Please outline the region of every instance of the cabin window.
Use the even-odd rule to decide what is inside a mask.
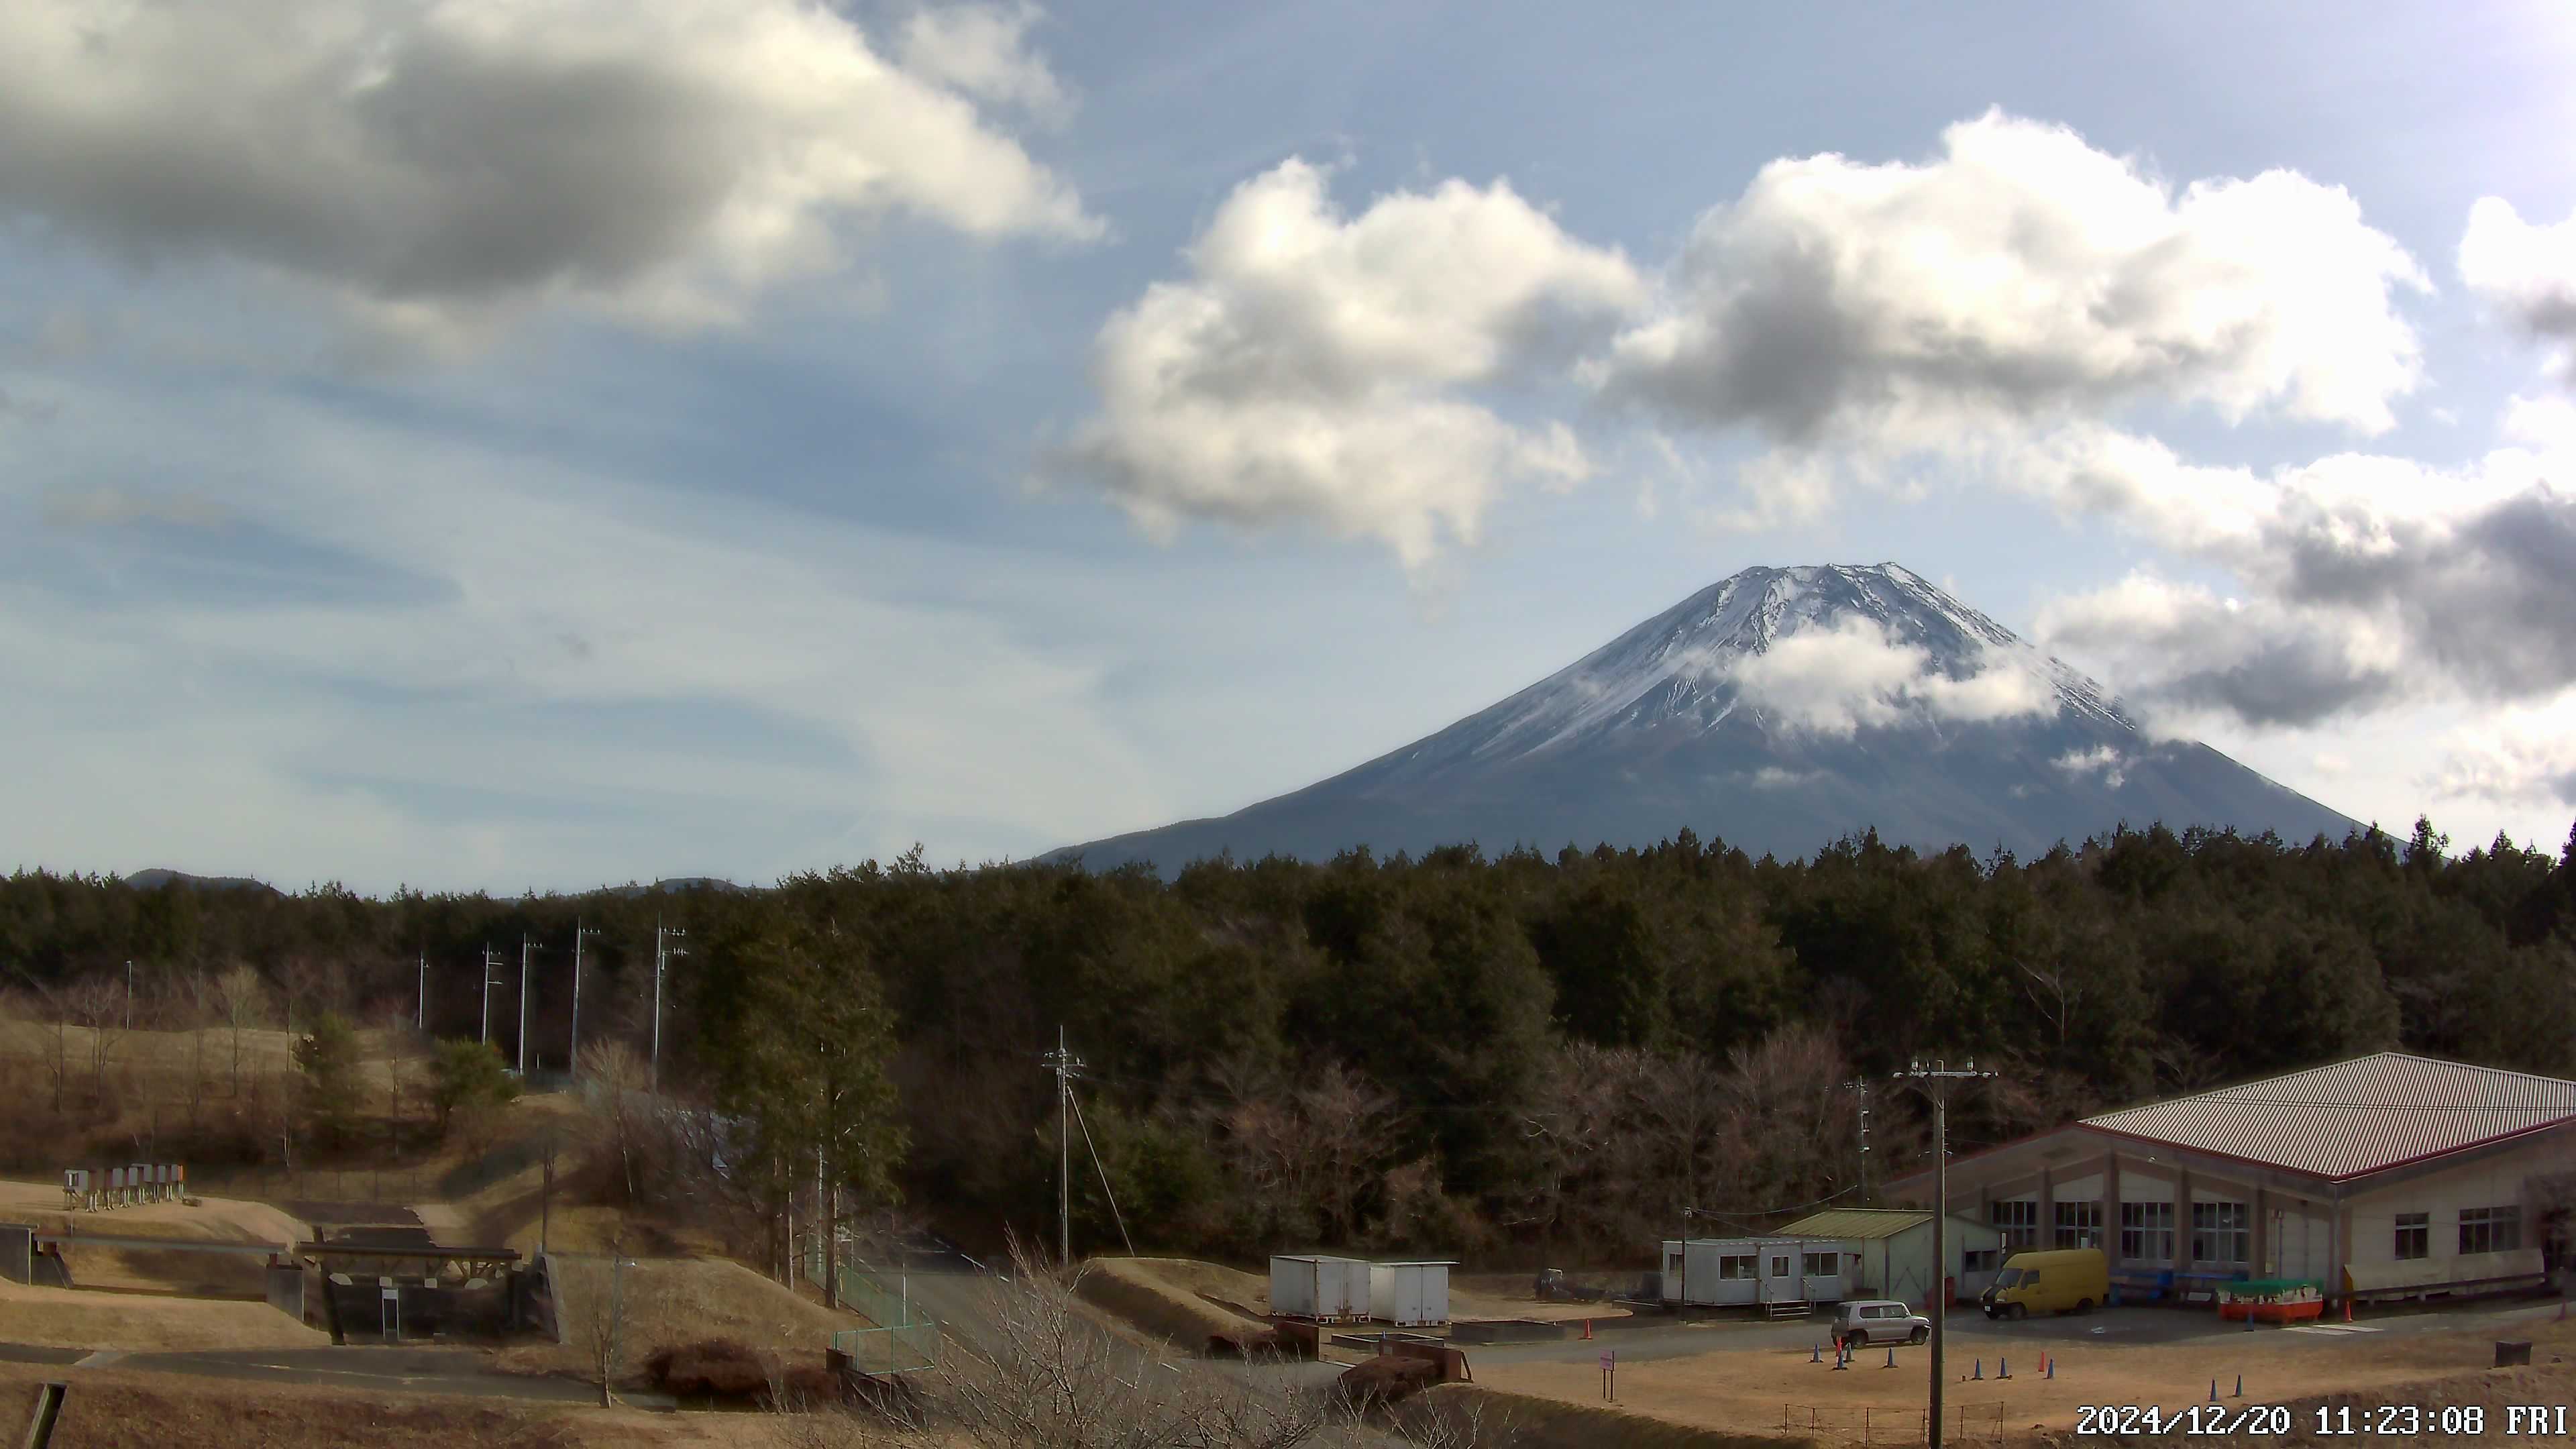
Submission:
[[[2459,1216],[2459,1252],[2463,1254],[2508,1251],[2520,1248],[2519,1209],[2513,1205],[2462,1210]]]
[[[1789,1276],[1792,1261],[1789,1256],[1774,1256],[1771,1260],[1771,1277],[1776,1278],[1785,1278]]]
[[[2240,1202],[2193,1203],[2192,1210],[2192,1257],[2195,1262],[2218,1264],[2243,1264],[2249,1261],[2250,1239],[2250,1213],[2247,1205]]]
[[[1721,1280],[1750,1279],[1757,1277],[1755,1269],[1756,1260],[1753,1255],[1724,1255],[1719,1258],[1718,1276]]]
[[[2072,1201],[2054,1203],[2054,1247],[2061,1249],[2098,1248],[2102,1246],[2102,1207],[2098,1201]]]
[[[1831,1252],[1818,1253],[1808,1253],[1804,1255],[1804,1274],[1810,1277],[1834,1277],[1839,1273],[1838,1254]]]
[[[2399,1213],[2395,1218],[2393,1250],[2395,1259],[2402,1261],[2419,1260],[2429,1257],[2429,1213]]]
[[[2126,1202],[2121,1205],[2120,1257],[2126,1262],[2172,1262],[2174,1254],[2175,1229],[2174,1206],[2170,1201],[2154,1202]]]
[[[2036,1200],[2002,1200],[1989,1204],[1990,1223],[2003,1233],[2006,1249],[2027,1249],[2036,1247],[2038,1240],[2038,1216]]]

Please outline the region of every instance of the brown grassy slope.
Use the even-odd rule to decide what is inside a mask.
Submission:
[[[270,1205],[218,1198],[166,1202],[104,1211],[63,1211],[60,1188],[52,1184],[0,1181],[0,1222],[28,1223],[43,1231],[194,1242],[240,1243],[276,1248],[310,1239],[308,1226]],[[221,1298],[260,1298],[264,1258],[183,1251],[162,1252],[72,1244],[66,1254],[76,1284],[85,1287]]]
[[[1210,1335],[1239,1333],[1264,1326],[1261,1321],[1236,1314],[1199,1296],[1202,1289],[1253,1307],[1243,1296],[1249,1275],[1191,1259],[1105,1258],[1085,1262],[1075,1289],[1082,1299],[1187,1352],[1202,1352]]]
[[[180,1350],[328,1346],[328,1334],[305,1326],[264,1303],[151,1297],[0,1283],[0,1341],[54,1346],[132,1350]]]
[[[625,1361],[631,1374],[654,1349],[714,1338],[732,1338],[755,1348],[817,1355],[835,1330],[870,1326],[855,1313],[828,1311],[735,1262],[698,1259],[644,1259],[625,1271],[623,1291],[628,1312]],[[588,1374],[591,1360],[583,1328],[610,1291],[610,1266],[605,1258],[557,1257],[559,1305],[567,1330],[568,1343],[513,1348],[503,1352],[499,1365],[514,1372]]]
[[[639,1446],[652,1449],[781,1449],[786,1444],[769,1420],[747,1415],[677,1415],[419,1394],[242,1383],[194,1377],[0,1364],[0,1422],[14,1441],[39,1382],[50,1378],[70,1385],[52,1449],[124,1449],[138,1445],[184,1445],[194,1449],[371,1449],[388,1444],[413,1449],[589,1449],[593,1446]]]

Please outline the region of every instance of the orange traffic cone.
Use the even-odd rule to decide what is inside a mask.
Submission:
[[[1592,1322],[1588,1317],[1584,1322],[1582,1339],[1587,1341],[1593,1339]]]
[[[2352,1311],[2352,1301],[2348,1295],[2343,1301],[2343,1322],[2348,1323],[2353,1322]]]

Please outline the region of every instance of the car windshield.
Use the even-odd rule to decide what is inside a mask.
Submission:
[[[2006,1268],[1999,1273],[1995,1285],[1999,1288],[2010,1288],[2019,1285],[2025,1276],[2025,1270]]]

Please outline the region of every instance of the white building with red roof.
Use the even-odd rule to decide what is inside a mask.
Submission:
[[[2101,1246],[2128,1295],[2200,1297],[2229,1278],[2317,1280],[2330,1299],[2395,1297],[2499,1290],[2538,1283],[2553,1269],[2576,1171],[2576,1082],[2391,1052],[2111,1112],[1950,1162],[1949,1211],[1998,1228],[2006,1254],[2029,1248]],[[1889,1201],[1928,1207],[1929,1167],[1888,1184]]]

